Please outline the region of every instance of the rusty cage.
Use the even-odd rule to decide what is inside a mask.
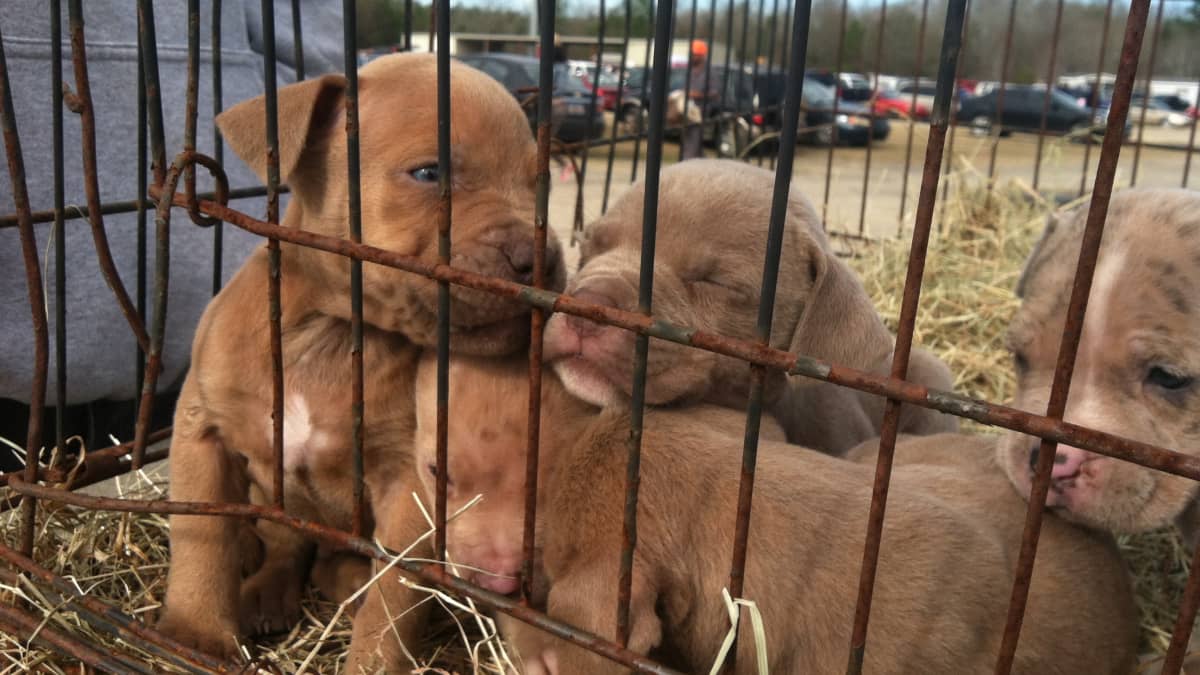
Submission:
[[[439,282],[439,422],[435,552],[444,556],[449,286],[456,284],[515,299],[532,306],[531,387],[527,477],[537,477],[542,328],[550,312],[565,312],[614,325],[637,333],[632,427],[628,458],[624,550],[611,552],[622,561],[616,634],[626,636],[635,536],[642,399],[651,337],[745,360],[752,375],[729,591],[739,597],[747,546],[754,546],[749,526],[764,372],[771,369],[856,389],[887,399],[854,622],[848,627],[847,673],[861,669],[901,405],[921,406],[1043,438],[996,673],[1009,672],[1021,628],[1057,442],[1200,481],[1200,458],[1062,421],[1116,168],[1152,1],[1132,0],[1128,9],[1107,130],[1100,145],[1090,207],[1048,409],[1043,416],[906,382],[926,256],[955,123],[951,110],[968,17],[968,0],[948,0],[937,62],[937,82],[915,211],[899,329],[889,378],[767,347],[796,144],[812,1],[757,3],[756,56],[769,39],[767,71],[775,67],[776,34],[788,77],[778,127],[770,132],[779,150],[769,158],[776,176],[757,327],[759,341],[744,341],[655,319],[651,305],[658,176],[664,161],[665,106],[672,36],[696,37],[697,1],[692,0],[690,26],[677,25],[675,3],[651,4],[653,41],[647,43],[648,124],[619,135],[616,122],[607,137],[553,150],[584,153],[581,173],[587,174],[587,147],[607,148],[604,205],[613,179],[613,147],[632,137],[648,140],[643,169],[648,186],[644,213],[639,312],[625,312],[542,290],[550,182],[550,96],[537,97],[538,184],[535,279],[531,287],[451,268],[449,208],[439,227],[441,261],[435,265],[361,243],[358,157],[356,2],[343,1],[349,186],[348,240],[280,227],[276,118],[274,2],[263,0],[264,67],[267,103],[268,186],[228,186],[218,149],[215,158],[196,152],[201,11],[199,0],[188,0],[187,125],[182,148],[168,148],[163,126],[153,0],[136,0],[140,36],[138,138],[142,184],[128,187],[129,201],[101,203],[97,182],[95,119],[87,75],[82,0],[68,0],[70,52],[74,65],[75,91],[63,85],[62,50],[54,49],[53,78],[45,92],[13,90],[0,35],[0,113],[14,210],[0,217],[0,228],[19,229],[36,351],[24,470],[3,475],[11,495],[5,508],[20,508],[19,544],[0,547],[5,563],[0,580],[23,576],[96,625],[194,672],[237,667],[175,642],[145,623],[97,601],[32,559],[37,505],[47,501],[105,510],[268,519],[384,561],[388,555],[357,531],[344,532],[289,516],[282,508],[283,369],[279,331],[279,241],[285,241],[350,258],[355,348],[346,355],[354,373],[356,419],[354,432],[356,495],[362,496],[362,438],[371,428],[361,417],[363,376],[361,271],[363,261],[425,276]],[[220,282],[221,227],[227,223],[269,240],[272,271],[268,308],[272,321],[276,491],[274,506],[115,499],[77,494],[72,490],[140,467],[167,455],[167,448],[150,446],[169,436],[169,429],[150,428],[164,345],[168,239],[175,208],[185,210],[194,224],[214,228],[214,293]],[[39,464],[49,372],[48,306],[34,231],[43,224],[61,233],[67,221],[84,218],[91,224],[101,265],[139,346],[141,395],[134,441],[91,452],[77,471]],[[433,564],[404,560],[403,572],[594,650],[639,672],[672,672],[621,645],[563,624],[520,602],[470,585]],[[56,203],[30,204],[24,167],[42,159],[38,148],[22,148],[13,99],[51,94],[54,102]],[[153,209],[157,267],[140,280],[134,299],[116,271],[100,214],[137,212],[144,220]],[[139,669],[131,658],[63,635],[18,602],[0,608],[0,627],[95,668],[123,672]],[[434,0],[430,39],[438,55],[439,166],[441,199],[450,200],[449,95],[450,1]],[[87,208],[67,209],[63,199],[63,106],[81,117]],[[1200,567],[1194,560],[1163,672],[1178,672],[1200,601]],[[552,90],[556,2],[543,0],[539,4],[540,91]],[[55,348],[65,342],[63,237],[56,237]],[[533,486],[526,483],[525,583],[533,553]],[[229,198],[266,196],[265,220],[228,207]],[[858,228],[846,236],[863,237],[872,159],[867,145]],[[899,221],[904,221],[913,148],[913,122],[909,122]],[[1000,84],[1001,107],[1018,2],[1012,0]],[[1147,96],[1166,0],[1159,0],[1144,91]],[[53,45],[62,45],[61,0],[48,0]],[[1033,173],[1037,187],[1051,88],[1047,85]],[[630,41],[628,20],[619,44],[606,37],[602,20],[597,45],[619,45],[623,74]],[[702,123],[720,126],[761,111],[756,107],[709,117]],[[1181,157],[1185,188],[1195,145],[1195,119]],[[744,1],[740,61],[747,62],[751,4]],[[214,193],[196,193],[196,165],[214,176]],[[826,157],[824,207],[828,209],[834,150],[831,144]],[[54,403],[65,400],[66,372],[59,357]],[[726,66],[732,56],[735,3],[729,0]],[[1144,107],[1133,151],[1134,181],[1143,145]],[[1089,135],[1078,192],[1086,192],[1092,141]],[[221,109],[219,59],[213,69],[216,110]],[[403,47],[412,48],[411,0],[406,0],[408,23]],[[1053,38],[1059,37],[1064,0],[1058,0]],[[1104,26],[1121,18],[1108,0]],[[996,172],[996,142],[991,147],[988,177]],[[297,39],[297,80],[305,77]],[[294,26],[300,27],[299,2],[292,1]],[[930,2],[922,1],[922,36]],[[770,16],[771,33],[764,38],[763,16]],[[1046,69],[1051,81],[1056,71],[1053,55]],[[145,249],[138,252],[140,269],[147,267]],[[880,35],[888,5],[881,0]],[[882,36],[874,58],[878,78]],[[1101,40],[1098,73],[1108,45]],[[844,67],[839,36],[837,72]],[[918,69],[925,44],[916,44]],[[65,447],[60,424],[56,444]]]

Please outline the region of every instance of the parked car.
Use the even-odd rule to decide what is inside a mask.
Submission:
[[[618,72],[601,71],[595,90],[598,97],[598,105],[605,111],[615,111],[617,105],[618,93],[621,89]],[[589,93],[593,91],[594,67],[591,72],[580,75],[579,79]],[[625,92],[621,97],[623,102],[629,98],[631,91],[626,84]]]
[[[867,78],[861,74],[844,72],[836,74],[830,71],[822,69],[810,69],[805,72],[806,77],[837,91],[842,100],[853,102],[866,102],[872,97],[873,90]]]
[[[752,70],[732,63],[726,71],[724,64],[715,63],[711,65],[709,77],[718,91],[724,85],[724,94],[706,103],[703,111],[704,119],[722,119],[720,124],[706,124],[704,128],[704,141],[715,146],[719,155],[727,157],[737,156],[761,131],[761,124],[752,124],[755,99]],[[635,133],[644,129],[652,89],[651,82],[645,79],[651,77],[651,71],[644,68],[630,69],[619,118],[629,132]],[[688,68],[683,64],[671,66],[668,77],[668,91],[681,90],[687,86],[698,90],[698,83],[688,83]],[[680,130],[668,128],[666,132],[667,137],[676,137]],[[646,97],[642,99],[643,85]]]
[[[1141,93],[1134,93],[1131,97],[1130,107],[1128,118],[1132,124],[1141,125],[1144,114],[1145,124],[1155,126],[1175,126],[1180,127],[1190,125],[1191,119],[1187,113],[1186,104],[1184,110],[1180,111],[1171,106],[1162,96],[1152,96],[1147,103]]]
[[[928,105],[923,104],[918,100],[914,108],[911,94],[905,95],[893,90],[880,90],[872,101],[876,115],[888,117],[927,119],[931,113]]]
[[[896,88],[896,91],[902,98],[906,98],[911,101],[914,91],[917,95],[916,98],[918,109],[923,108],[927,111],[932,111],[936,92],[936,83],[932,81],[920,81],[908,80],[900,82]]]
[[[872,122],[869,108],[865,105],[847,101],[838,102],[836,116],[834,112],[835,90],[806,76],[801,95],[801,127],[807,130],[800,135],[800,140],[817,145],[827,146],[835,143],[857,146],[866,146],[871,140],[884,141],[890,133],[890,124],[884,116],[876,116]]]
[[[1185,99],[1178,95],[1160,95],[1153,97],[1166,105],[1173,110],[1184,114],[1189,118],[1194,119],[1200,116],[1200,111],[1197,107],[1192,105]]]
[[[598,104],[592,116],[588,116],[591,93],[567,67],[556,67],[555,72],[551,121],[554,136],[563,142],[575,142],[600,137],[605,129],[603,112]],[[459,60],[488,74],[505,86],[520,102],[537,92],[539,78],[539,60],[531,57],[500,53],[480,53],[458,56]],[[536,123],[537,110],[535,105],[523,106],[532,126]]]
[[[1008,85],[1005,90],[999,133],[1005,135],[1012,131],[1038,132],[1041,128],[1046,92],[1045,86],[1031,85]],[[1090,110],[1079,105],[1074,98],[1056,89],[1051,89],[1049,106],[1045,108],[1045,127],[1047,132],[1058,134],[1068,134],[1078,137],[1088,133],[1099,136],[1104,134],[1103,116],[1098,113],[1096,121],[1092,121]],[[962,99],[956,118],[963,123],[967,123],[980,132],[990,133],[997,115],[999,93],[996,88],[983,94]]]

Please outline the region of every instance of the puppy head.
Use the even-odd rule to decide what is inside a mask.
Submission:
[[[455,60],[450,66],[452,266],[527,284],[532,280],[536,149],[526,118],[513,98],[497,81]],[[362,240],[367,244],[436,263],[441,206],[438,178],[436,63],[433,54],[397,54],[376,59],[360,71],[359,92]],[[286,86],[278,91],[279,168],[293,195],[284,223],[330,236],[349,237],[344,78],[338,74]],[[378,327],[403,333],[420,345],[433,345],[436,332],[437,283],[423,277],[375,265],[365,265],[363,286],[365,319]],[[467,353],[509,353],[527,341],[528,308],[521,304],[452,285],[451,324],[453,347]],[[266,181],[265,98],[260,97],[238,104],[216,118],[229,146]],[[333,312],[344,313],[349,286],[348,258],[296,247],[286,253],[303,261],[297,267],[315,276]],[[547,246],[547,286],[560,290],[564,279],[558,242],[551,238]]]
[[[754,339],[775,174],[769,171],[729,160],[694,160],[670,166],[661,173],[654,270],[652,313],[665,321],[743,339]],[[629,332],[558,313],[546,324],[545,355],[572,394],[601,407],[630,396],[635,335]],[[630,311],[637,311],[640,249],[645,186],[638,182],[620,197],[607,213],[587,228],[581,248],[580,268],[566,291],[577,298]],[[815,212],[806,200],[793,190],[786,225],[770,345],[788,350],[806,311],[821,300],[811,295],[833,258]],[[665,341],[654,341],[649,352],[645,400],[652,405],[699,399],[744,405],[749,371],[744,362]],[[770,389],[777,391],[784,378],[773,372]]]
[[[1065,417],[1067,421],[1188,453],[1200,453],[1200,295],[1200,193],[1181,190],[1129,190],[1113,195],[1090,297]],[[1134,532],[1166,525],[1182,513],[1196,492],[1194,482],[1067,446],[1059,446],[1047,503],[1065,516],[1095,527],[1118,532]],[[1019,378],[1015,406],[1032,412],[1045,413],[1087,213],[1085,205],[1057,221],[1052,220],[1027,264],[1017,291],[1023,300],[1007,335]],[[1040,439],[1010,432],[999,446],[1000,462],[1018,490],[1028,497]]]
[[[449,365],[449,398],[453,411],[448,421],[447,448],[447,514],[452,514],[480,494],[483,498],[447,525],[447,547],[453,562],[492,573],[463,571],[472,582],[504,595],[517,591],[522,555],[525,459],[527,443],[528,359],[519,357],[501,359],[454,356]],[[436,487],[436,353],[428,349],[418,367],[416,397],[416,465],[425,493],[426,503],[432,511]]]

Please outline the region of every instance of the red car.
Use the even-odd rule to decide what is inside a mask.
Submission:
[[[912,94],[902,94],[889,90],[881,90],[873,96],[873,107],[875,115],[899,118],[911,118],[924,119],[929,117],[930,111],[928,106],[918,101],[914,110]]]
[[[600,74],[597,92],[598,96],[597,101],[602,110],[607,111],[615,110],[619,87],[617,74],[604,72]],[[579,74],[578,78],[588,91],[592,92],[593,84],[589,74]],[[630,93],[626,89],[626,94]]]

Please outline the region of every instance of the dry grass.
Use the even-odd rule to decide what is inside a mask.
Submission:
[[[1016,385],[1004,340],[1007,325],[1019,303],[1013,291],[1024,263],[1053,208],[1019,181],[998,185],[989,196],[984,181],[976,175],[958,173],[948,206],[945,231],[934,236],[929,248],[916,330],[916,342],[944,359],[956,375],[955,390],[969,396],[1002,403],[1010,400]],[[1188,572],[1189,559],[1174,528],[1141,535],[1122,537],[1119,542],[1133,575],[1142,631],[1142,650],[1160,655],[1166,650]],[[869,293],[891,330],[896,328],[908,259],[909,240],[859,246],[851,263],[860,274]],[[964,431],[981,433],[999,433],[997,429],[966,421]]]
[[[107,603],[129,615],[151,620],[162,605],[169,557],[167,517],[156,515],[89,511],[43,503],[39,514],[35,560],[68,579],[83,593]],[[320,598],[310,591],[303,602],[304,617],[289,633],[258,641],[242,648],[253,664],[246,672],[285,672],[336,673],[350,640],[350,620],[335,604]],[[449,673],[504,674],[502,650],[495,656],[484,642],[483,618],[457,600],[430,591],[422,601],[439,605],[424,644],[413,646],[412,673]],[[39,586],[24,581],[19,588],[0,584],[0,601],[8,602],[19,595],[45,616],[45,623],[80,641],[148,663],[157,672],[183,672],[169,662],[95,628]],[[0,672],[78,673],[72,663],[45,649],[4,635],[0,637]],[[140,473],[121,477],[116,483],[120,496],[133,499],[165,498],[167,485],[165,465],[161,462]],[[18,509],[4,515],[3,537],[7,545],[16,546]],[[494,634],[490,622],[485,629]]]

